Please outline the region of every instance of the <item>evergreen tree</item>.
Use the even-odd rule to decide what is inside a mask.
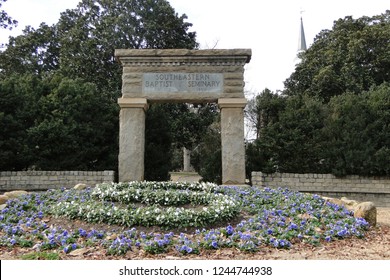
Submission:
[[[268,172],[319,173],[332,173],[340,176],[352,174],[361,175],[389,175],[390,157],[389,129],[390,63],[390,10],[381,15],[356,19],[349,17],[335,21],[333,30],[324,30],[317,36],[313,45],[301,56],[302,60],[290,77],[286,80],[283,92],[284,106],[277,107],[269,100],[279,100],[265,94],[259,98],[258,120],[271,115],[271,122],[265,121],[264,126],[260,126],[259,138],[247,146],[248,170]],[[266,112],[277,112],[271,114]]]
[[[390,82],[390,45],[389,41],[390,35],[390,9],[384,13],[380,15],[371,17],[363,17],[355,19],[349,16],[335,21],[332,30],[323,30],[317,35],[313,44],[306,52],[302,54],[302,60],[290,77],[285,82],[285,88],[284,93],[288,96],[306,94],[310,96],[315,96],[327,102],[333,97],[348,92],[358,94],[384,82]]]
[[[121,67],[114,57],[114,50],[118,48],[194,48],[198,45],[195,40],[196,34],[187,30],[192,26],[186,20],[186,15],[179,16],[166,0],[82,0],[76,8],[63,12],[58,23],[50,26],[43,23],[36,29],[27,26],[22,35],[10,39],[4,51],[0,52],[0,100],[1,104],[0,121],[7,124],[1,127],[0,146],[0,155],[8,160],[2,161],[2,170],[31,168],[48,169],[116,169],[118,149],[118,121],[119,109],[117,103],[121,90]],[[157,137],[147,137],[147,147],[160,146],[161,140]],[[159,125],[155,122],[148,122],[148,129],[152,131]],[[39,86],[39,90],[23,79],[35,81]],[[155,111],[164,115],[172,112],[167,105],[167,112]],[[175,138],[169,129],[170,136],[164,139],[170,141]],[[16,91],[21,83],[27,89]],[[10,106],[10,100],[16,101]],[[165,160],[170,158],[163,154]],[[148,114],[155,113],[151,109]],[[155,158],[159,163],[161,158]]]

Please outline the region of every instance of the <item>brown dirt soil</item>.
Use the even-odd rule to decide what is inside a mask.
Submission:
[[[282,260],[303,260],[307,259],[326,260],[390,260],[390,208],[383,208],[379,207],[377,210],[377,225],[370,230],[363,239],[353,238],[324,243],[318,246],[314,246],[307,244],[294,244],[291,249],[286,250],[267,248],[255,253],[245,253],[241,252],[236,249],[204,250],[198,255],[181,256],[176,250],[172,250],[165,254],[153,255],[141,250],[132,251],[123,256],[107,256],[104,248],[97,247],[93,248],[82,248],[74,251],[67,255],[61,251],[57,252],[61,259],[68,260],[79,260],[83,259],[94,260],[123,259],[145,260],[150,259],[163,259],[170,260],[181,259],[204,260],[213,259],[217,260],[226,259],[236,259],[243,260],[247,259]],[[34,251],[30,248],[15,248],[11,249],[0,247],[0,260],[11,260],[20,259],[24,255]],[[76,229],[86,225],[79,221],[71,222],[67,221],[67,227]],[[52,220],[51,223],[57,223],[61,221]],[[110,230],[110,227],[105,226],[105,230]]]

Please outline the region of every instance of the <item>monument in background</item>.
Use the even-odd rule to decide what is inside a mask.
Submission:
[[[169,49],[160,50],[152,49],[117,49],[114,54],[123,66],[122,87],[122,97],[117,100],[120,107],[119,164],[119,181],[144,181],[145,122],[145,113],[148,107],[148,103],[157,102],[184,102],[188,103],[217,102],[221,112],[222,179],[222,183],[228,185],[240,185],[245,184],[244,110],[247,102],[244,95],[244,65],[251,60],[251,49],[223,49],[203,50]]]

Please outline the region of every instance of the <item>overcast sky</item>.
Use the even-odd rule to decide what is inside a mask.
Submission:
[[[298,43],[301,10],[304,24],[307,46],[311,45],[315,36],[323,29],[331,29],[334,21],[349,15],[357,18],[364,15],[371,16],[380,14],[390,7],[389,2],[384,0],[372,0],[368,1],[354,0],[329,0],[325,1],[305,0],[274,0],[270,1],[248,0],[231,1],[223,0],[168,0],[179,15],[185,13],[188,17],[187,21],[193,24],[191,31],[197,31],[197,39],[202,49],[215,47],[220,48],[247,48],[252,49],[252,61],[246,66],[245,79],[246,85],[245,90],[250,93],[258,93],[266,87],[274,91],[283,89],[283,82],[293,72]],[[2,7],[10,16],[19,21],[19,27],[10,32],[0,29],[0,43],[6,43],[8,36],[20,34],[22,29],[27,25],[38,27],[41,22],[52,24],[57,22],[61,12],[76,7],[80,0],[7,0]]]

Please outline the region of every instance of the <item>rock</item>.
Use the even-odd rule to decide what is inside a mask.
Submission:
[[[345,204],[344,202],[339,199],[335,198],[327,197],[321,197],[327,202],[328,202],[341,206]]]
[[[13,199],[18,198],[21,196],[29,194],[27,193],[29,192],[22,190],[16,190],[14,191],[6,192],[3,194],[9,198],[9,199]]]
[[[323,197],[324,200],[333,204],[340,205],[338,206],[343,206],[348,210],[352,211],[354,210],[354,206],[357,205],[358,202],[357,202],[353,200],[348,200],[348,199],[344,197],[340,199],[327,197]]]
[[[0,195],[0,205],[5,204],[6,204],[6,203],[9,199],[9,197],[5,195]]]
[[[343,201],[346,205],[354,207],[355,206],[360,203],[355,200],[351,200],[345,197],[343,197],[342,196],[341,201]]]
[[[72,251],[68,254],[71,256],[81,256],[90,251],[90,249],[86,248],[81,248],[77,249],[73,251]]]
[[[377,210],[373,202],[364,202],[357,204],[354,208],[354,217],[358,217],[363,218],[372,226],[374,226],[376,225],[377,215]]]
[[[346,197],[342,197],[341,199],[326,197],[321,197],[326,201],[340,206],[344,206],[346,209],[354,212],[354,217],[358,217],[363,218],[372,226],[376,226],[377,215],[377,211],[375,206],[373,202],[360,202],[353,200],[347,199]]]
[[[87,188],[87,185],[82,183],[80,183],[76,185],[73,187],[73,189],[78,190],[82,190]]]

